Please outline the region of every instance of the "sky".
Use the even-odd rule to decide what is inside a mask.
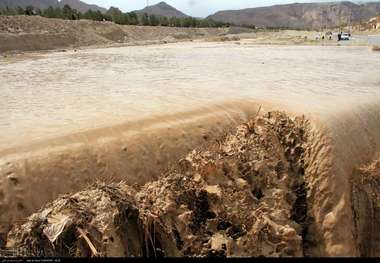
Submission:
[[[335,0],[319,0],[315,1],[311,0],[306,1],[298,0],[227,0],[165,0],[165,2],[188,15],[196,17],[205,17],[218,11],[221,10],[240,9],[253,7],[266,6],[277,4],[284,4],[296,2],[331,2]],[[108,8],[111,6],[119,7],[123,12],[142,9],[146,6],[147,0],[82,0],[82,1],[93,4],[96,4],[103,7]],[[164,0],[149,0],[150,5],[156,4]]]

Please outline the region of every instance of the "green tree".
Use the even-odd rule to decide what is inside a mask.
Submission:
[[[83,15],[84,18],[86,19],[93,20],[94,15],[92,10],[87,10]]]
[[[38,9],[35,10],[35,14],[39,16],[42,16],[42,10],[38,8]]]
[[[106,15],[110,17],[113,22],[119,24],[127,24],[128,17],[125,16],[122,11],[115,7],[109,7],[111,8],[107,11]]]
[[[94,20],[99,21],[107,20],[106,19],[106,17],[98,10],[94,12],[95,16],[94,14]]]
[[[141,24],[145,26],[151,25],[150,24],[149,17],[147,13],[144,13],[141,18]]]
[[[26,15],[30,16],[35,14],[34,7],[32,6],[27,6],[25,10],[25,15]]]
[[[133,25],[138,25],[139,21],[137,14],[134,12],[129,12],[131,13],[127,13],[129,14],[130,24]]]
[[[55,8],[54,9],[54,10],[52,18],[59,18],[64,19],[64,17],[62,9],[59,7]]]
[[[161,26],[169,26],[169,20],[166,16],[162,16],[158,19],[160,20],[159,22]]]
[[[43,16],[49,18],[54,18],[55,16],[55,11],[53,7],[49,6],[48,8],[43,11]]]
[[[78,11],[76,9],[72,9],[69,5],[64,5],[63,9],[62,10],[62,15],[64,19],[72,20],[76,20],[79,19]]]
[[[169,26],[174,27],[181,27],[182,25],[181,19],[180,19],[176,17],[172,17],[170,18],[169,19]]]
[[[17,15],[21,15],[25,14],[25,10],[21,7],[19,5],[16,9],[16,13]]]
[[[16,15],[16,11],[14,9],[10,8],[7,6],[5,10],[6,15]]]
[[[183,27],[196,27],[197,23],[196,19],[195,19],[191,17],[187,17],[183,19],[181,24],[182,24]]]
[[[150,16],[149,14],[149,21],[151,26],[157,26],[161,23],[160,22],[156,15],[151,14]]]
[[[98,11],[88,10],[88,11],[84,13],[83,17],[86,19],[98,21],[103,21],[103,19],[106,19],[106,15],[105,17],[98,9]]]

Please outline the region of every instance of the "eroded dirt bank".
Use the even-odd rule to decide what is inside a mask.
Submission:
[[[172,42],[217,36],[230,33],[230,29],[224,28],[184,28],[162,27],[138,26],[128,26],[118,25],[111,22],[101,22],[85,20],[79,20],[75,21],[58,19],[50,19],[37,16],[0,16],[0,52],[13,51],[30,51],[47,50],[67,48],[75,48],[87,46],[104,45],[108,45],[122,43],[141,43],[148,41],[161,41]],[[235,30],[231,33],[238,32],[245,32],[248,30]]]
[[[355,220],[355,236],[357,239],[359,252],[361,256],[365,256],[380,257],[380,176],[380,160],[377,160],[369,165],[357,170],[357,175],[354,180],[352,191],[353,205]]]
[[[196,40],[204,40],[208,42],[219,42],[232,41],[238,44],[279,45],[311,45],[334,46],[338,45],[361,46],[366,46],[370,43],[367,36],[355,36],[352,40],[347,43],[337,42],[336,39],[330,40],[316,40],[316,37],[322,35],[322,33],[311,31],[305,31],[285,30],[277,32],[256,32],[251,29],[238,27],[222,28],[184,28],[120,25],[109,22],[102,22],[86,20],[74,20],[50,19],[37,16],[0,16],[0,52],[5,53],[31,51],[39,51],[67,49],[77,49],[87,47],[138,45],[169,43]],[[374,34],[369,31],[364,34]]]
[[[290,117],[283,112],[261,112],[255,118],[241,125],[233,132],[220,137],[193,151],[168,169],[160,179],[140,187],[123,183],[94,185],[92,189],[71,195],[63,196],[46,206],[23,223],[17,223],[7,237],[6,247],[17,248],[29,255],[82,256],[307,256],[375,256],[378,250],[376,231],[368,238],[369,232],[378,229],[378,175],[379,161],[354,173],[343,165],[344,158],[333,156],[340,147],[339,142],[333,142],[334,137],[330,135],[318,125],[302,116]],[[351,168],[374,157],[374,150],[368,150],[366,156],[359,161],[353,160]],[[347,157],[352,151],[351,145],[346,143]]]
[[[146,119],[140,121],[86,131],[16,147],[0,151],[0,232],[3,236],[9,229],[11,223],[22,219],[35,212],[46,203],[52,201],[62,194],[72,193],[85,189],[97,181],[109,183],[124,181],[130,185],[137,184],[142,185],[150,181],[158,179],[167,169],[172,162],[184,157],[192,149],[217,138],[227,131],[234,129],[240,123],[246,121],[257,113],[258,107],[248,102],[237,104],[227,104],[210,106],[196,110]]]
[[[266,256],[302,256],[304,248],[302,236],[307,232],[306,218],[307,206],[305,201],[303,148],[304,138],[303,119],[292,120],[280,113],[268,113],[268,115],[239,126],[236,132],[208,145],[202,149],[192,151],[160,179],[140,188],[132,188],[123,183],[115,185],[101,185],[92,190],[61,198],[31,217],[31,221],[11,232],[8,238],[7,247],[25,246],[28,251],[42,251],[47,255],[66,255],[88,256],[93,254],[107,256]],[[54,249],[50,242],[57,242]]]

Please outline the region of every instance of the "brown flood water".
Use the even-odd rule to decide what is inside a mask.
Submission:
[[[158,178],[171,162],[176,162],[194,148],[220,135],[256,115],[261,104],[263,111],[274,108],[305,115],[312,120],[309,147],[311,165],[306,172],[311,188],[310,195],[314,200],[313,213],[318,225],[335,226],[317,231],[327,233],[324,242],[331,248],[326,253],[330,255],[355,255],[354,238],[346,228],[352,224],[350,198],[350,178],[355,168],[379,157],[380,133],[380,54],[363,47],[271,46],[256,46],[244,41],[239,45],[232,43],[194,43],[153,46],[95,49],[70,52],[40,54],[23,58],[8,58],[0,60],[0,234],[8,231],[10,223],[25,217],[61,194],[83,190],[97,180],[109,182],[122,181],[142,184]]]
[[[380,90],[380,53],[371,52],[362,47],[318,47],[286,46],[262,46],[208,43],[190,43],[155,46],[97,49],[74,52],[53,53],[20,60],[5,59],[0,61],[0,149],[6,149],[20,144],[85,130],[97,127],[129,122],[139,119],[149,118],[237,100],[258,99],[263,101],[283,104],[303,113],[327,114],[340,106],[351,107],[353,103],[379,98]]]

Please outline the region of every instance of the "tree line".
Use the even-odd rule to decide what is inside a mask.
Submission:
[[[43,10],[29,6],[25,8],[19,7],[13,9],[8,7],[0,9],[0,15],[25,15],[32,16],[36,15],[48,18],[54,18],[70,20],[76,20],[85,19],[97,21],[111,21],[117,24],[124,25],[162,26],[181,27],[227,27],[232,25],[228,23],[218,22],[211,19],[201,19],[190,17],[183,18],[159,16],[151,14],[138,14],[135,12],[122,12],[119,8],[112,7],[105,13],[98,11],[89,10],[84,13],[82,13],[77,10],[72,8],[68,5],[64,5],[64,7],[49,7]]]

